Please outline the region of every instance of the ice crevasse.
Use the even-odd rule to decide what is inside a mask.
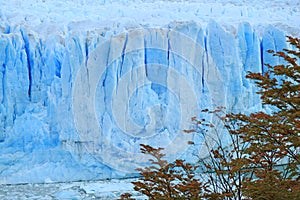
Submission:
[[[257,90],[251,81],[245,78],[248,71],[259,72],[266,70],[263,63],[277,64],[281,61],[266,52],[268,48],[277,51],[287,47],[286,38],[288,31],[271,25],[265,26],[258,31],[249,23],[243,22],[229,29],[216,21],[211,20],[203,26],[199,23],[191,21],[185,22],[171,22],[163,26],[153,26],[141,25],[118,32],[107,29],[92,31],[77,30],[62,34],[54,31],[46,36],[35,32],[25,26],[2,26],[0,40],[0,183],[55,182],[129,177],[135,174],[135,168],[145,163],[145,159],[139,152],[139,144],[143,143],[163,147],[171,158],[183,156],[189,159],[187,141],[200,139],[191,135],[185,135],[182,131],[190,126],[192,116],[201,117],[200,110],[217,106],[225,106],[228,110],[249,112],[261,109],[261,105]]]

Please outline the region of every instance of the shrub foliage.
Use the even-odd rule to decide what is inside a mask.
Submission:
[[[163,157],[162,148],[156,148],[146,145],[141,145],[141,152],[151,156],[151,166],[137,169],[143,175],[138,181],[133,182],[135,190],[140,192],[150,199],[238,199],[269,200],[300,199],[300,175],[299,170],[300,162],[300,43],[300,38],[287,37],[291,48],[279,52],[267,51],[283,60],[283,64],[273,66],[266,64],[268,70],[263,73],[249,73],[246,77],[254,81],[259,90],[263,106],[268,110],[249,114],[237,113],[226,114],[224,107],[212,111],[202,110],[208,114],[215,115],[220,120],[217,125],[203,119],[199,121],[196,117],[192,118],[194,129],[184,131],[188,134],[193,133],[202,135],[209,151],[208,156],[204,158],[199,157],[199,162],[194,165],[186,163],[182,160],[177,160],[173,162],[167,162]],[[222,134],[228,134],[229,144],[222,143]],[[208,140],[214,140],[218,147],[210,147]],[[132,199],[130,194],[123,194],[120,199]],[[215,138],[208,138],[207,133],[215,131]],[[197,146],[193,141],[188,144]],[[218,129],[222,123],[222,130]]]

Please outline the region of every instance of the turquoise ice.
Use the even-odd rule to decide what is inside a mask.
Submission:
[[[145,163],[146,159],[139,152],[139,144],[145,143],[166,148],[169,159],[186,156],[187,142],[194,137],[183,134],[182,130],[189,128],[191,116],[201,117],[200,110],[217,106],[225,106],[228,110],[250,112],[261,109],[260,100],[252,83],[244,77],[248,71],[265,72],[264,63],[276,64],[280,61],[266,53],[267,49],[281,50],[287,46],[285,36],[299,32],[299,8],[292,5],[288,6],[282,1],[267,10],[269,12],[278,11],[279,14],[260,19],[265,10],[253,8],[254,4],[247,1],[239,1],[243,6],[236,1],[228,1],[221,3],[188,2],[184,3],[167,1],[163,4],[141,1],[134,6],[130,1],[56,1],[56,3],[45,1],[31,1],[12,4],[4,3],[0,11],[0,183],[53,182],[131,177],[135,175],[135,168]],[[282,6],[286,6],[286,10],[282,11]],[[282,19],[282,14],[286,14],[286,18]]]

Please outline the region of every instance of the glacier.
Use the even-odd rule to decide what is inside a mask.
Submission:
[[[265,72],[264,63],[276,64],[281,61],[265,52],[269,49],[279,51],[287,47],[286,35],[299,36],[300,18],[299,0],[289,4],[284,1],[277,1],[269,7],[271,0],[263,4],[263,8],[255,7],[255,2],[243,1],[227,1],[219,2],[191,1],[183,3],[179,1],[70,1],[19,1],[3,2],[0,12],[0,103],[0,184],[59,182],[121,178],[136,176],[135,168],[146,163],[147,158],[139,153],[139,144],[143,143],[165,148],[170,160],[181,156],[192,160],[187,142],[197,138],[192,135],[184,134],[182,130],[190,128],[192,116],[201,117],[200,110],[217,106],[224,106],[230,111],[252,112],[261,109],[260,99],[252,82],[244,78],[248,71],[257,72]],[[269,14],[262,19],[266,9]],[[205,149],[201,152],[205,155]]]

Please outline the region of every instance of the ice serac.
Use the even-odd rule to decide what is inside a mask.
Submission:
[[[266,26],[262,32],[257,32],[249,23],[241,23],[230,31],[212,20],[204,28],[193,22],[173,23],[161,28],[140,27],[136,30],[128,30],[111,38],[111,33],[106,31],[98,32],[71,31],[62,34],[54,32],[46,36],[37,33],[25,27],[19,26],[3,29],[0,35],[0,173],[0,183],[14,183],[86,180],[128,177],[134,174],[134,168],[140,164],[139,144],[144,143],[167,148],[172,158],[183,155],[189,158],[189,154],[176,151],[174,144],[185,150],[185,144],[180,143],[180,135],[192,116],[200,116],[199,110],[216,106],[224,106],[231,111],[254,111],[260,109],[260,100],[253,83],[245,78],[248,71],[261,72],[265,70],[263,63],[275,64],[280,62],[265,52],[269,49],[280,50],[286,46],[285,32],[273,26]]]

